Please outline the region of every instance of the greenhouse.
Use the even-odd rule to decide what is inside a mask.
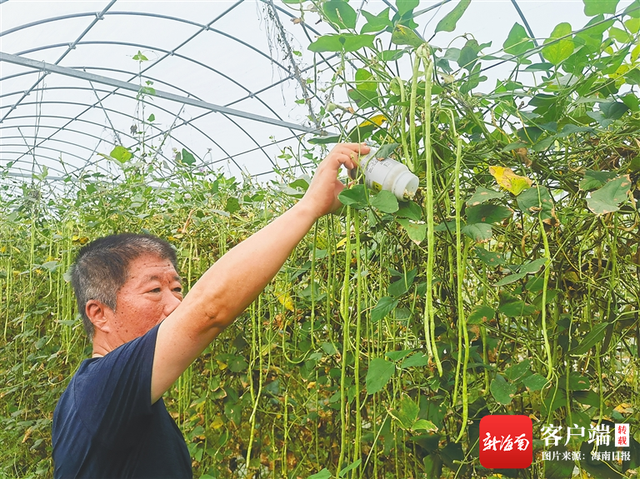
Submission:
[[[0,478],[107,477],[172,477],[221,478],[361,479],[366,478],[636,478],[640,469],[640,79],[640,0],[587,0],[562,2],[454,0],[263,0],[171,1],[102,0],[63,2],[0,0],[0,443]],[[162,249],[104,260],[114,279],[90,258],[104,237],[133,242],[154,237]],[[130,303],[124,300],[138,277],[160,282],[157,319],[138,334],[136,328],[152,309],[146,291]],[[93,373],[107,389],[80,387],[86,371],[107,364],[143,376],[125,387],[120,376]],[[172,427],[176,449],[142,419],[152,415]],[[83,284],[85,275],[114,297],[113,303]],[[94,405],[63,422],[71,403]],[[143,388],[144,415],[130,406]],[[146,350],[144,360],[117,360]],[[119,317],[135,321],[117,330]],[[72,422],[81,435],[69,440]]]

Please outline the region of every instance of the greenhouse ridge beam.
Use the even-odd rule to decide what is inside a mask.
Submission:
[[[16,55],[0,52],[0,60],[43,71],[45,73],[54,73],[77,78],[139,93],[141,87],[135,84],[111,78],[53,64],[29,59]],[[156,90],[152,96],[209,110],[216,112],[274,125],[308,133],[319,135],[324,134],[317,129],[279,120],[234,109],[191,98]]]

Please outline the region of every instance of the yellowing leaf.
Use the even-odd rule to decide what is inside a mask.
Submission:
[[[213,421],[210,426],[210,428],[216,430],[220,428],[225,424],[220,416],[216,416],[216,417]]]
[[[509,168],[497,166],[490,166],[489,171],[496,180],[499,186],[500,186],[516,196],[531,186],[533,182],[527,177],[517,175]]]
[[[625,413],[630,414],[628,413],[633,413],[633,408],[632,404],[626,403],[622,403],[620,404],[614,408],[614,410],[620,413]]]
[[[82,245],[86,244],[89,240],[89,238],[85,236],[72,235],[72,241],[75,245],[76,244],[78,243]]]
[[[216,360],[219,368],[221,370],[225,370],[228,366],[227,364],[219,360]]]
[[[345,237],[336,244],[336,249],[337,249],[345,245],[346,245],[347,239],[347,237]]]
[[[616,87],[619,87],[625,83],[626,83],[626,78],[625,80],[624,76],[630,69],[629,65],[625,64],[622,64],[615,72],[608,75],[608,76],[616,81],[615,83]]]
[[[362,127],[372,125],[381,126],[383,122],[388,121],[388,118],[383,114],[378,114],[366,120],[359,124],[359,127]]]
[[[286,309],[290,311],[294,311],[294,303],[292,297],[287,289],[285,289],[285,285],[277,283],[275,289],[275,294],[278,300]]]

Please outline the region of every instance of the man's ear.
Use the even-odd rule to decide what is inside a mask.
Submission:
[[[85,310],[86,314],[96,329],[106,333],[110,332],[110,326],[108,320],[113,313],[111,309],[103,303],[97,300],[90,300],[86,303]]]

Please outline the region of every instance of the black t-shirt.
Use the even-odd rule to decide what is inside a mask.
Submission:
[[[153,479],[168,478],[175,479],[192,478],[191,461],[183,436],[166,409],[162,399],[151,405],[151,377],[158,327],[156,326],[145,335],[121,346],[101,358],[88,359],[83,362],[61,397],[54,412],[52,436],[56,479],[80,478],[103,479],[148,478]]]

